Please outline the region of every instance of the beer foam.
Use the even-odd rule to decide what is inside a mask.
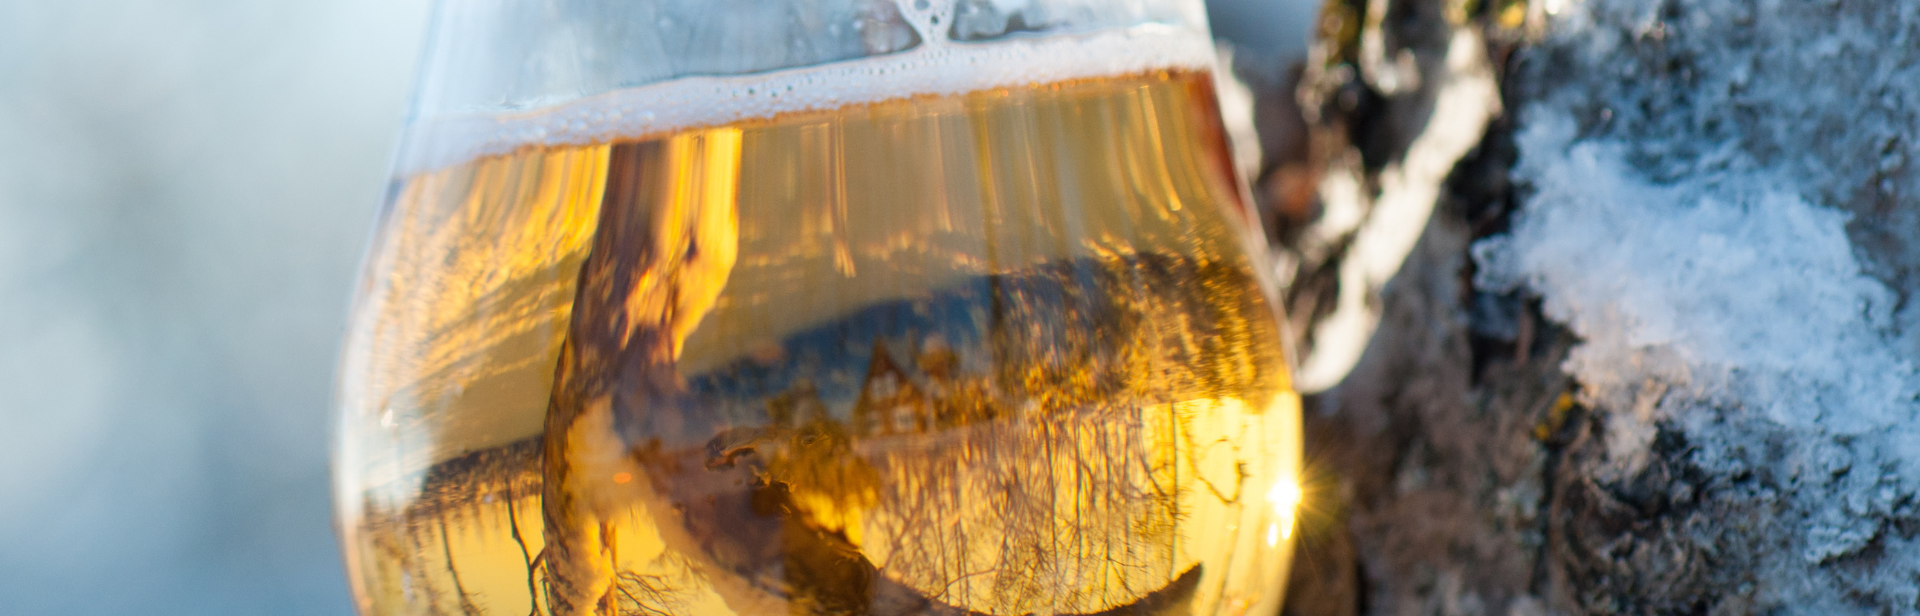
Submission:
[[[910,50],[882,56],[738,76],[694,76],[616,90],[531,111],[484,114],[449,114],[415,119],[409,127],[397,167],[402,176],[432,170],[529,146],[583,145],[658,135],[674,131],[770,117],[785,113],[821,110],[927,95],[954,95],[981,90],[1173,69],[1211,70],[1215,60],[1213,45],[1203,31],[1160,24],[1143,25],[1084,34],[1013,38],[981,43],[958,43],[935,39]]]

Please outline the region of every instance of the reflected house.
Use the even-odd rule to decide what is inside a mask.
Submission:
[[[829,427],[858,438],[927,433],[936,430],[964,426],[991,419],[995,414],[991,387],[985,378],[960,373],[958,355],[941,342],[919,352],[917,362],[896,360],[884,340],[876,340],[869,356],[867,370],[849,410],[836,413],[833,404],[813,379],[797,377],[780,393],[766,398],[765,405],[770,434]]]
[[[881,342],[876,341],[861,392],[853,408],[851,419],[854,433],[861,436],[924,433],[930,426],[929,398],[911,376],[894,361]]]

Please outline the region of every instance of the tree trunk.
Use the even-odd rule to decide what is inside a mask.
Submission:
[[[1333,0],[1324,9],[1319,40],[1304,67],[1235,66],[1252,93],[1263,156],[1255,183],[1284,281],[1307,402],[1309,493],[1285,614],[1920,614],[1920,515],[1913,496],[1920,479],[1920,309],[1907,299],[1920,285],[1920,213],[1908,195],[1920,185],[1907,161],[1920,132],[1920,5],[1844,0]]]

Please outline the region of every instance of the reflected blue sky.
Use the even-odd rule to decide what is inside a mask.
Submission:
[[[357,261],[380,197],[425,27],[426,0],[334,0],[296,3],[255,0],[0,0],[0,601],[6,614],[351,614],[331,529],[326,470],[326,416],[334,360]],[[1301,0],[1241,0],[1214,15],[1309,14]],[[1256,43],[1281,53],[1305,38],[1299,33]]]

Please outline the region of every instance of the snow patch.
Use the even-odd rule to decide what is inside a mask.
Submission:
[[[1862,270],[1845,233],[1850,214],[1807,202],[1798,192],[1758,173],[1656,184],[1628,166],[1625,145],[1611,140],[1576,140],[1571,117],[1533,117],[1517,139],[1523,155],[1515,174],[1536,190],[1509,234],[1481,242],[1472,249],[1480,266],[1476,284],[1505,291],[1524,285],[1542,296],[1546,315],[1566,324],[1586,341],[1572,352],[1566,366],[1593,395],[1637,407],[1632,394],[1648,380],[1682,386],[1694,398],[1751,409],[1784,426],[1856,435],[1912,419],[1920,383],[1913,364],[1892,341],[1895,294]]]
[[[1565,324],[1583,340],[1563,366],[1580,384],[1584,402],[1599,413],[1607,459],[1588,469],[1600,483],[1684,482],[1688,498],[1648,522],[1687,524],[1688,531],[1634,541],[1716,555],[1715,569],[1737,583],[1716,608],[1733,613],[1910,613],[1920,602],[1920,499],[1920,400],[1920,301],[1920,167],[1911,164],[1920,130],[1920,3],[1837,2],[1830,0],[1585,0],[1567,4],[1546,24],[1547,36],[1518,63],[1536,89],[1520,110],[1519,161],[1512,174],[1522,196],[1509,233],[1475,245],[1476,283],[1486,290],[1524,289],[1539,296],[1547,316]],[[1685,477],[1641,473],[1640,464],[1655,455]],[[1655,442],[1685,447],[1654,454]]]

